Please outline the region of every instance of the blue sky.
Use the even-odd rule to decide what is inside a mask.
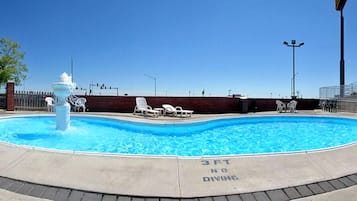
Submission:
[[[119,95],[126,93],[133,96],[140,95],[149,96],[154,95],[154,80],[145,75],[156,77],[157,82],[157,96],[200,96],[204,88],[206,96],[225,96],[229,93],[243,94],[252,97],[289,97],[291,93],[292,67],[292,49],[283,45],[283,41],[295,39],[297,43],[304,42],[304,46],[296,49],[296,88],[300,96],[318,98],[320,86],[339,85],[340,35],[340,13],[335,10],[333,0],[251,0],[247,1],[235,0],[50,0],[0,0],[2,11],[0,21],[0,37],[7,37],[21,44],[21,51],[26,52],[25,61],[29,69],[28,78],[18,89],[50,91],[52,83],[58,80],[61,72],[71,72],[71,57],[73,58],[74,80],[80,88],[89,88],[90,83],[103,83],[107,86],[118,87]],[[357,53],[357,2],[349,0],[346,4],[344,11],[345,23],[345,46],[346,84],[357,81],[356,57]],[[95,88],[93,93],[116,94],[116,90],[100,90]]]

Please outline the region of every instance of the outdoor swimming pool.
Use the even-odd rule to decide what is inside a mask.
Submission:
[[[148,155],[193,156],[206,156],[252,154],[291,152],[322,149],[344,145],[357,142],[357,120],[347,118],[304,116],[274,116],[227,118],[194,123],[159,124],[139,123],[100,117],[93,117],[71,116],[71,129],[64,131],[56,131],[55,116],[21,116],[8,118],[0,118],[0,141],[14,144],[60,150],[105,153]]]

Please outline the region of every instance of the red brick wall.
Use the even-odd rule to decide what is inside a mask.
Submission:
[[[237,113],[242,112],[242,102],[239,98],[223,97],[145,97],[149,106],[155,108],[167,103],[176,106],[181,106],[185,109],[193,110],[197,113]],[[133,112],[136,103],[135,102],[136,97],[130,96],[86,96],[87,101],[86,106],[88,111],[99,112]],[[272,111],[276,110],[276,99],[254,99],[247,99],[249,112],[258,111]],[[310,110],[318,108],[319,99],[298,99],[297,110]],[[289,99],[279,99],[288,104]]]
[[[8,82],[6,88],[6,107],[7,111],[14,111],[15,107],[15,83],[13,82]]]

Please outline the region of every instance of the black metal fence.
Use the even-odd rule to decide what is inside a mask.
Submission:
[[[6,94],[0,94],[0,109],[6,109]]]
[[[51,92],[30,91],[29,91],[16,91],[15,94],[15,110],[32,111],[45,111],[47,110],[47,106],[45,100],[46,96],[53,96],[53,93]]]
[[[4,88],[0,85],[0,109],[6,109],[6,89]]]

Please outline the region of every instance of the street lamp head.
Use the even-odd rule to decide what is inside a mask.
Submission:
[[[288,42],[286,41],[284,41],[283,44],[288,46]]]
[[[300,47],[304,45],[303,41],[302,43],[301,43],[297,46]]]
[[[296,44],[296,40],[292,40],[291,42],[294,46]]]

